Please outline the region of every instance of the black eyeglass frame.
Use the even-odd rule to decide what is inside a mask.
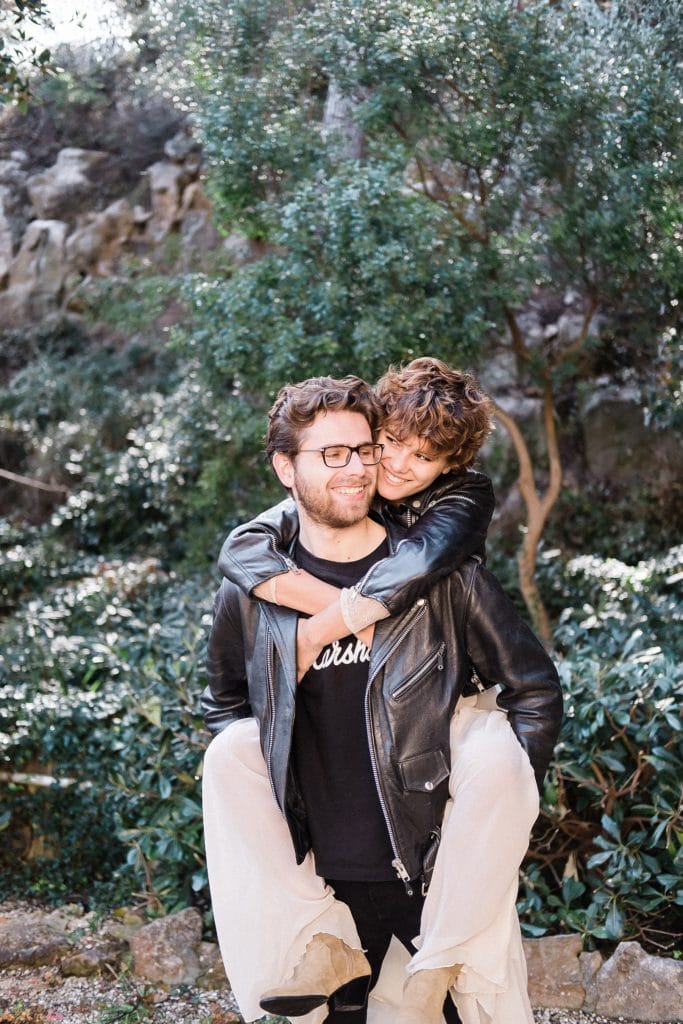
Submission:
[[[355,446],[351,446],[340,444],[327,445],[316,449],[298,449],[297,454],[301,452],[317,453],[321,454],[324,463],[327,468],[343,468],[349,464],[352,456],[354,453],[358,454],[360,460],[363,465],[378,465],[381,460],[385,445],[378,443],[366,443]],[[346,449],[347,456],[345,461],[334,465],[330,465],[327,460],[327,451],[330,449]],[[362,458],[360,450],[366,448],[372,448],[374,453],[378,452],[377,457],[373,461],[367,462]]]

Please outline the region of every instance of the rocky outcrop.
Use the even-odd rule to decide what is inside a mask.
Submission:
[[[10,327],[43,317],[52,310],[72,309],[72,297],[84,278],[112,276],[119,271],[122,259],[129,255],[153,257],[170,233],[177,233],[180,243],[179,265],[184,269],[190,262],[184,251],[201,254],[220,245],[220,237],[212,221],[212,208],[200,180],[201,155],[198,145],[185,130],[166,142],[163,159],[154,162],[142,173],[147,186],[145,204],[124,196],[98,209],[97,172],[109,156],[103,151],[63,148],[53,165],[29,177],[23,169],[25,155],[18,152],[0,163],[0,322]]]
[[[126,198],[114,202],[101,212],[88,213],[79,217],[76,228],[67,239],[65,249],[66,262],[70,272],[81,275],[108,276],[113,274],[124,246],[133,233],[135,226],[134,212]]]
[[[82,208],[84,201],[96,191],[96,182],[89,172],[108,156],[105,152],[85,150],[69,147],[61,150],[54,165],[28,178],[26,182],[27,193],[36,216],[43,219],[57,218],[68,219],[69,215],[74,215]]]
[[[37,220],[30,222],[22,240],[20,248],[10,267],[7,292],[0,293],[0,321],[5,324],[18,322],[25,318],[40,318],[57,307],[67,267],[63,258],[68,225],[58,220]]]
[[[606,378],[599,381],[584,405],[581,418],[584,434],[587,465],[590,473],[597,478],[629,483],[643,481],[643,467],[647,466],[648,481],[657,480],[664,487],[683,478],[683,444],[673,431],[659,432],[646,428],[641,397],[635,388],[615,386]]]

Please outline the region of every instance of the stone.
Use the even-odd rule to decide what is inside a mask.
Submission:
[[[28,225],[19,250],[10,267],[7,290],[0,294],[0,320],[7,325],[29,317],[38,318],[46,315],[58,306],[66,271],[64,252],[67,226],[63,221],[49,220],[34,220]]]
[[[524,939],[523,943],[528,972],[528,989],[532,1006],[542,1008],[547,1007],[561,1009],[579,1009],[584,1005],[585,993],[579,957],[582,950],[582,940],[580,935],[562,935],[531,939]]]
[[[597,1014],[615,1018],[624,1017],[644,1022],[669,1022],[680,1021],[683,1004],[683,962],[646,953],[637,941],[621,942],[612,956],[601,968],[596,976],[597,996],[594,1010]]]
[[[60,964],[60,970],[63,976],[88,977],[100,973],[107,967],[118,968],[125,948],[125,944],[112,942],[94,942],[61,959]]]
[[[598,479],[635,483],[642,482],[644,465],[648,467],[648,482],[663,487],[673,484],[683,476],[683,444],[673,431],[659,432],[645,425],[642,404],[635,388],[612,385],[606,381],[598,384],[582,408],[581,421],[584,435],[587,465],[592,476]]]
[[[18,246],[26,224],[26,175],[19,160],[11,158],[0,161],[0,281],[5,279],[9,271],[14,254]]]
[[[96,183],[90,179],[88,172],[108,155],[103,152],[73,148],[60,149],[55,165],[28,178],[26,184],[29,198],[38,218],[45,219],[63,216],[66,211],[72,212],[74,204],[81,204],[84,196],[95,191]]]
[[[199,950],[200,973],[196,981],[197,987],[206,990],[218,990],[229,988],[229,983],[225,971],[219,948],[216,943],[200,942]]]
[[[201,915],[192,907],[159,919],[143,927],[132,936],[130,944],[133,957],[133,971],[136,977],[173,987],[183,984],[193,984],[201,972],[199,953],[202,926]]]
[[[149,180],[151,196],[152,215],[147,224],[147,235],[154,242],[160,242],[178,222],[183,188],[186,183],[186,173],[182,166],[168,161],[158,161],[150,166],[145,172]]]
[[[64,246],[67,233],[67,226],[64,222],[56,220],[34,220],[28,225],[19,250],[10,270],[9,289],[30,286],[31,290],[57,294],[61,288],[64,276]]]
[[[235,266],[240,267],[256,261],[264,256],[267,250],[263,242],[248,237],[238,232],[233,232],[223,241],[223,248]]]
[[[584,1004],[584,1009],[589,1010],[593,1010],[597,999],[597,976],[603,963],[603,956],[597,951],[580,953],[579,962],[583,986],[586,993]]]
[[[164,146],[164,155],[173,162],[182,163],[192,156],[199,153],[200,149],[199,143],[186,131],[181,131],[166,142]]]
[[[120,199],[109,205],[105,210],[87,215],[81,219],[76,229],[67,240],[65,250],[66,260],[71,271],[98,276],[111,276],[115,271],[117,261],[126,242],[130,238],[135,226],[133,211],[127,199]]]
[[[5,186],[0,186],[0,281],[4,280],[8,273],[12,263],[14,252],[14,244],[11,223],[5,213],[4,206],[4,201],[7,190]]]
[[[43,922],[24,917],[0,919],[0,969],[10,967],[29,967],[52,964],[56,962],[68,951],[72,950],[72,945],[67,935]]]

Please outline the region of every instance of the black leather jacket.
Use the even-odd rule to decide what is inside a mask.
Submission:
[[[486,534],[495,504],[493,489],[488,477],[476,471],[465,470],[441,475],[435,484],[401,504],[391,505],[378,499],[376,511],[411,530],[398,542],[393,557],[376,562],[357,587],[362,595],[380,601],[392,615],[404,611],[417,597],[425,595],[436,580],[450,572],[472,553],[483,557]],[[294,502],[288,498],[249,522],[233,530],[224,543],[219,558],[219,569],[248,594],[260,583],[289,569],[292,564],[284,553],[298,533],[298,519]]]
[[[540,786],[556,741],[562,716],[562,698],[555,666],[491,574],[475,557],[434,585],[427,597],[420,597],[402,613],[379,623],[375,629],[365,701],[365,717],[374,776],[395,856],[394,867],[403,880],[420,878],[438,832],[448,794],[449,762],[449,724],[457,701],[475,672],[485,686],[502,685],[497,704],[508,713],[510,724],[528,755]],[[295,658],[297,614],[289,609],[250,599],[227,579],[218,591],[208,649],[209,685],[201,698],[207,726],[215,734],[236,719],[252,716],[258,720],[262,747],[275,797],[289,824],[298,860],[302,860],[310,846],[305,810],[290,761],[296,690]],[[389,546],[393,551],[405,536],[405,529],[387,522]]]

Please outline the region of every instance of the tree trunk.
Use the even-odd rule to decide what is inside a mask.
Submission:
[[[544,392],[544,422],[549,464],[549,481],[546,493],[540,496],[535,480],[533,465],[527,444],[516,422],[496,404],[496,416],[510,434],[515,450],[520,468],[518,483],[527,511],[527,521],[522,545],[517,557],[520,589],[533,624],[543,644],[548,648],[553,647],[553,635],[549,616],[542,599],[535,577],[538,548],[546,520],[559,495],[562,481],[562,471],[553,412],[553,397],[550,379],[546,377]]]
[[[355,119],[355,108],[357,104],[351,97],[342,93],[336,81],[330,80],[323,116],[323,133],[326,137],[335,136],[341,145],[341,155],[346,159],[362,161],[365,157],[366,147],[365,135]]]

